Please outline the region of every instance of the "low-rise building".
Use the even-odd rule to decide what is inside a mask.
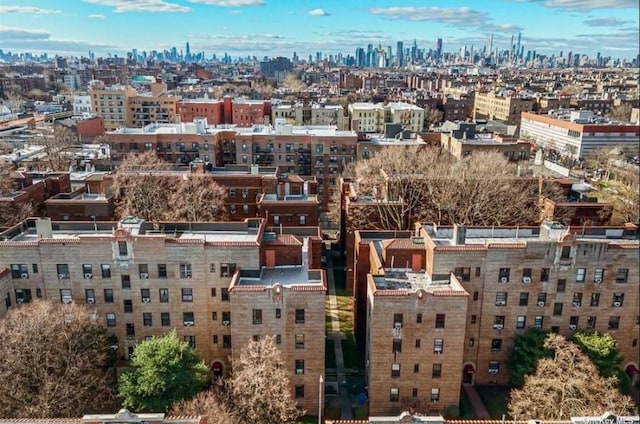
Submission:
[[[485,93],[476,92],[474,97],[473,116],[473,120],[482,119],[499,120],[504,122],[509,125],[516,125],[520,123],[520,117],[522,112],[532,111],[535,105],[535,101],[532,97],[526,96],[519,96],[507,93],[501,94],[497,94],[493,92]]]
[[[511,161],[519,161],[524,160],[528,161],[531,153],[531,143],[528,141],[509,136],[503,134],[489,133],[482,133],[476,132],[476,123],[459,123],[458,128],[448,133],[441,133],[440,146],[454,157],[459,160],[471,155],[476,152],[500,152]]]

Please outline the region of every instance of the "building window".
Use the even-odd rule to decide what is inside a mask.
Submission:
[[[37,274],[38,272],[38,264],[34,264],[36,263],[32,264],[32,270],[34,274]]]
[[[476,277],[480,277],[481,275],[481,267],[476,267],[475,270],[475,275]]]
[[[532,269],[530,268],[524,268],[522,274],[522,282],[527,284],[532,282],[531,281],[532,273]]]
[[[214,286],[214,288],[211,288],[211,297],[216,297],[217,295],[217,290]]]
[[[230,324],[230,311],[223,311],[222,314],[222,321],[223,325],[227,325]]]
[[[524,329],[526,325],[526,316],[517,316],[516,321],[516,328],[519,329]]]
[[[440,389],[438,388],[432,388],[430,398],[431,402],[438,402],[440,399]]]
[[[221,300],[224,301],[229,301],[229,289],[227,288],[221,288]]]
[[[502,339],[492,339],[491,342],[491,351],[493,352],[500,351],[502,347]]]
[[[506,306],[507,302],[507,293],[505,292],[497,292],[496,295],[495,305],[498,306]]]
[[[233,276],[236,270],[236,264],[234,263],[223,263],[221,264],[220,265],[220,276],[223,277],[227,278]]]
[[[279,225],[280,223],[280,216],[278,215],[273,215],[273,224],[275,225]]]
[[[296,309],[295,312],[295,323],[304,323],[305,321],[305,309]]]
[[[466,282],[470,281],[471,269],[472,268],[466,267],[457,267],[454,269],[454,273],[459,280]]]
[[[113,289],[105,289],[103,290],[104,294],[104,302],[107,303],[113,303],[114,301]]]
[[[262,324],[262,310],[260,309],[253,309],[252,312],[252,323],[255,324]]]
[[[472,324],[476,324],[477,320],[477,315],[473,314],[470,319],[471,323]]]
[[[68,304],[72,302],[73,301],[71,289],[61,289],[60,291],[60,295],[62,303]]]
[[[585,281],[586,277],[586,269],[584,268],[578,268],[576,272],[576,283],[582,283]]]
[[[218,344],[218,335],[213,335],[212,340],[213,344]]]
[[[529,293],[527,292],[522,292],[520,293],[519,306],[527,306],[528,304]]]
[[[193,302],[193,292],[192,288],[183,288],[181,289],[182,297],[182,302]]]
[[[127,313],[132,313],[133,311],[133,307],[132,300],[130,299],[125,299],[123,300],[124,308],[124,312]]]
[[[543,306],[546,304],[547,294],[548,293],[542,292],[537,294],[537,302],[538,306]]]
[[[107,327],[115,327],[116,325],[116,317],[115,313],[107,313],[106,316],[106,323]]]
[[[119,241],[117,242],[118,248],[118,252],[119,256],[128,256],[128,251],[127,242],[125,241]]]
[[[102,278],[111,278],[111,269],[109,264],[101,264],[101,270]]]
[[[295,362],[295,374],[304,374],[304,360],[296,359]]]
[[[588,316],[587,318],[587,322],[586,329],[595,329],[596,323],[596,316]]]
[[[445,314],[436,314],[435,327],[436,328],[445,328]]]
[[[167,268],[166,264],[158,264],[157,269],[158,267],[158,278],[167,278]]]
[[[432,378],[441,378],[442,369],[442,365],[440,364],[433,364],[432,367]]]
[[[489,373],[492,374],[496,374],[499,372],[500,366],[500,362],[498,361],[490,361],[489,364]]]
[[[281,334],[277,334],[275,340],[277,345],[281,344],[282,341]]]
[[[612,307],[622,307],[624,303],[624,293],[614,293],[612,300]]]
[[[181,264],[180,265],[180,277],[181,279],[192,278],[192,267],[190,263],[183,263]]]
[[[500,268],[499,272],[499,276],[498,281],[502,283],[506,283],[509,282],[510,272],[510,268]]]
[[[85,292],[85,299],[86,303],[91,304],[95,303],[95,293],[94,289],[86,289]]]
[[[553,316],[561,316],[562,314],[563,307],[563,303],[559,302],[555,302],[557,303],[554,303],[553,314]]]
[[[304,385],[295,385],[295,398],[304,398]]]
[[[419,373],[419,364],[414,364],[413,371],[415,373]]]
[[[70,278],[69,272],[69,268],[68,264],[58,264],[56,265],[57,269],[58,277],[60,279],[66,279]]]
[[[534,319],[534,326],[535,328],[542,329],[543,327],[543,323],[544,317],[542,316],[535,316]]]
[[[393,339],[392,342],[392,352],[394,353],[403,351],[402,350],[402,340],[400,339]]]
[[[399,389],[397,388],[391,388],[390,391],[390,400],[391,402],[395,402],[399,401]]]
[[[196,346],[196,341],[195,336],[189,335],[185,336],[184,337],[184,341],[188,343],[190,347],[195,348]]]
[[[295,337],[295,348],[298,349],[304,349],[304,334],[296,334]]]
[[[437,354],[442,354],[443,352],[443,339],[434,339],[434,353]]]
[[[617,330],[619,327],[620,317],[618,316],[611,316],[610,318],[609,316],[608,329],[611,330]]]
[[[416,323],[422,323],[422,313],[417,313],[416,318]]]
[[[396,363],[393,363],[391,367],[391,377],[395,378],[396,377],[400,377],[400,364]]]
[[[594,277],[594,282],[595,284],[599,284],[603,282],[604,274],[604,269],[602,268],[598,268],[595,270]]]
[[[143,313],[143,326],[147,327],[152,326],[152,314],[150,313],[145,313],[147,312]]]
[[[161,312],[161,325],[164,326],[170,326],[170,313],[166,312]]]
[[[479,297],[479,293],[478,291],[474,291],[473,294],[473,301],[478,301]]]
[[[141,290],[141,299],[142,303],[150,303],[151,301],[150,293],[150,289],[146,288],[142,289]]]
[[[548,268],[542,268],[541,271],[540,277],[540,281],[544,283],[548,282],[549,280],[550,269]]]
[[[626,268],[620,268],[617,270],[616,279],[616,283],[625,283],[627,282],[628,274],[629,270]]]
[[[163,288],[159,289],[159,301],[162,303],[168,303],[169,301],[169,290],[166,288]]]
[[[128,275],[121,275],[121,285],[122,289],[130,289],[131,287],[131,283],[130,276]]]
[[[275,313],[275,315],[276,319],[280,319],[281,317],[281,310],[280,308],[276,308]]]
[[[564,293],[566,288],[566,279],[558,279],[557,282],[557,292],[560,293]]]
[[[194,313],[192,312],[183,312],[183,325],[189,327],[194,325],[195,323]]]

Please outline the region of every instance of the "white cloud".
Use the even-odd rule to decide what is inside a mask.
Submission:
[[[59,10],[43,9],[38,7],[30,6],[0,6],[0,13],[15,13],[38,14],[57,14],[62,12]]]
[[[91,14],[87,16],[87,17],[91,19],[99,19],[101,20],[106,19],[106,16],[102,14]]]
[[[308,15],[313,16],[329,16],[330,14],[323,9],[321,8],[315,8],[317,9],[313,9],[308,12]]]
[[[233,7],[256,6],[262,6],[266,4],[264,0],[188,0],[192,3],[198,3],[215,6],[226,7]]]
[[[565,9],[578,12],[585,12],[597,9],[623,9],[627,8],[634,9],[638,9],[638,0],[514,0],[518,2],[530,2],[541,3],[550,8]]]
[[[614,17],[606,17],[604,18],[594,18],[585,20],[584,23],[589,26],[596,27],[616,27],[623,26],[627,24],[633,23],[633,21],[622,20]]]
[[[85,2],[105,6],[114,7],[114,12],[118,13],[133,12],[189,12],[191,8],[174,3],[172,3],[162,0],[81,0]]]
[[[38,30],[19,28],[15,27],[11,27],[0,25],[0,38],[5,42],[13,40],[45,40],[50,38],[50,34],[44,30],[36,29]]]
[[[0,24],[0,38],[3,43],[3,49],[10,50],[19,50],[36,52],[59,53],[67,53],[71,54],[86,53],[90,50],[108,51],[121,50],[117,46],[105,44],[88,42],[73,40],[59,40],[51,38],[51,34],[44,30],[38,29],[30,29],[4,26]]]

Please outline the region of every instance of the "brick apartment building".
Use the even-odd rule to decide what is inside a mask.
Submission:
[[[512,161],[519,161],[523,160],[528,161],[531,153],[531,142],[502,134],[490,133],[478,133],[476,123],[459,123],[458,128],[448,133],[441,133],[440,147],[459,160],[471,155],[476,152],[490,152],[495,151],[503,153],[505,157]]]
[[[128,358],[137,343],[175,328],[181,338],[196,348],[216,377],[229,373],[229,358],[237,355],[244,342],[254,336],[277,335],[281,344],[284,362],[290,371],[293,384],[291,390],[301,405],[312,410],[318,407],[317,381],[324,368],[324,318],[326,279],[320,263],[322,240],[318,227],[278,228],[278,232],[269,232],[264,220],[250,219],[243,222],[196,223],[158,223],[154,225],[132,217],[118,222],[53,222],[48,219],[28,220],[0,234],[0,295],[4,301],[0,308],[1,314],[14,305],[40,298],[85,304],[103,320],[111,337],[112,347],[120,358]],[[250,311],[261,309],[264,324],[257,323]]]
[[[499,120],[504,122],[509,125],[516,125],[520,123],[520,116],[522,112],[532,111],[536,103],[533,98],[513,96],[509,95],[498,95],[492,92],[490,93],[475,93],[473,109],[473,120],[482,119]]]
[[[459,384],[507,384],[508,373],[505,367],[515,336],[532,326],[550,330],[568,336],[574,331],[590,329],[612,333],[624,358],[623,368],[636,380],[639,360],[638,339],[640,310],[639,281],[640,245],[637,227],[565,227],[557,223],[546,223],[538,227],[447,227],[417,224],[414,233],[365,231],[355,232],[354,261],[347,264],[355,281],[355,329],[359,346],[365,349],[370,368],[368,372],[372,413],[383,414],[405,402],[426,402],[433,411],[458,403]]]

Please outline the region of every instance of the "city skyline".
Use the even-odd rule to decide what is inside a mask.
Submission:
[[[284,0],[60,0],[54,3],[47,0],[13,0],[14,4],[0,5],[0,47],[3,51],[45,53],[67,55],[86,55],[90,50],[97,55],[115,54],[124,55],[133,49],[140,51],[169,50],[176,45],[183,50],[188,41],[192,53],[204,52],[207,58],[226,53],[232,56],[291,56],[294,51],[301,57],[321,51],[326,54],[354,54],[355,49],[369,44],[396,47],[398,41],[403,41],[406,48],[415,41],[423,48],[436,49],[437,39],[442,38],[442,51],[454,52],[465,46],[480,50],[487,45],[489,34],[493,34],[493,49],[509,50],[514,36],[522,35],[522,47],[543,54],[554,54],[571,51],[595,57],[598,51],[601,55],[631,59],[638,55],[638,3],[634,0],[497,0],[476,3],[454,0],[444,2],[372,0],[364,4],[355,1],[313,0],[304,3]]]

